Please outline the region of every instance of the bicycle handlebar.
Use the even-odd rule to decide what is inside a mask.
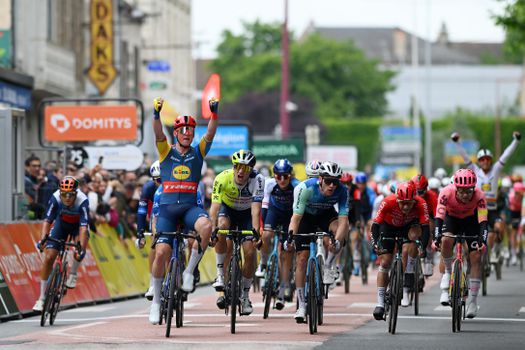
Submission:
[[[80,254],[81,250],[81,247],[80,242],[73,243],[69,242],[64,241],[66,240],[58,239],[54,238],[50,236],[48,236],[44,238],[41,243],[45,243],[47,241],[51,241],[57,243],[62,246],[67,247],[71,247],[75,248],[76,252]]]

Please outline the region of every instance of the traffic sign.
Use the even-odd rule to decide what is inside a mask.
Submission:
[[[152,61],[148,61],[147,68],[149,71],[156,72],[170,72],[171,68],[171,66],[169,62],[161,60],[150,60]]]

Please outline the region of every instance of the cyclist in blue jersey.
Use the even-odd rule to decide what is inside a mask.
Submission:
[[[300,183],[297,179],[292,177],[293,168],[290,162],[286,159],[280,159],[275,162],[273,169],[274,178],[265,182],[264,196],[262,206],[262,211],[264,226],[262,241],[260,264],[255,274],[258,277],[264,277],[269,253],[272,247],[271,240],[274,235],[274,231],[278,226],[282,227],[283,232],[288,232],[288,228],[291,217],[293,213],[292,207],[293,203],[293,194],[294,188]],[[284,306],[284,299],[290,297],[291,292],[290,285],[290,272],[292,264],[292,253],[283,251],[281,256],[282,268],[279,269],[280,275],[280,286],[275,307],[280,311]],[[281,241],[285,241],[288,237],[281,237]]]
[[[143,248],[145,243],[144,236],[147,216],[151,213],[150,218],[150,231],[153,226],[153,216],[152,208],[155,205],[154,198],[157,192],[161,191],[160,167],[160,163],[157,159],[150,167],[150,174],[152,179],[147,181],[143,186],[137,212],[137,237],[136,244],[138,248]],[[150,282],[149,287],[144,296],[149,300],[152,300],[153,296],[153,277],[151,273],[151,269],[155,255],[155,250],[151,249],[148,256],[150,275]],[[158,210],[158,201],[156,204]]]
[[[337,272],[333,267],[336,256],[339,252],[343,241],[348,232],[349,227],[348,218],[348,192],[345,186],[341,185],[339,180],[342,174],[342,170],[335,162],[322,162],[319,168],[319,178],[312,178],[302,182],[294,188],[293,214],[289,226],[289,237],[284,249],[290,250],[289,242],[294,233],[309,233],[319,230],[335,233],[335,243],[329,247],[329,252],[326,260],[323,280],[323,284],[331,284],[335,281]],[[297,252],[296,267],[296,272],[295,276],[299,306],[294,317],[299,324],[305,321],[306,308],[304,290],[305,282],[306,266],[309,255],[309,247],[310,239],[305,237],[296,237],[295,242],[295,248]],[[334,209],[334,204],[338,204],[338,212]],[[328,243],[325,239],[325,248],[328,248]]]
[[[152,268],[154,287],[154,293],[149,319],[152,324],[159,324],[160,291],[166,264],[171,255],[172,247],[172,237],[161,232],[173,232],[177,230],[178,223],[182,222],[186,230],[194,230],[202,238],[201,242],[202,253],[198,252],[198,242],[193,242],[191,254],[187,267],[183,273],[183,280],[182,289],[188,293],[194,290],[194,271],[207,248],[212,231],[212,225],[208,215],[204,209],[197,206],[197,189],[205,156],[210,150],[217,128],[218,111],[219,101],[213,97],[209,102],[210,109],[212,113],[206,132],[195,148],[191,146],[194,137],[196,122],[192,116],[178,116],[174,123],[174,131],[175,145],[169,144],[163,131],[160,115],[163,103],[162,98],[154,99],[154,111],[153,126],[160,163],[161,177],[163,188],[159,203],[159,213],[156,225],[156,229],[159,234],[156,244],[155,257]]]
[[[72,289],[76,286],[77,278],[77,271],[80,264],[85,255],[89,234],[88,221],[89,223],[89,204],[87,196],[78,189],[79,183],[73,176],[66,176],[60,182],[59,189],[53,194],[49,200],[42,228],[41,240],[37,243],[40,250],[45,248],[45,257],[40,275],[41,279],[40,284],[40,295],[33,308],[34,311],[42,312],[45,297],[45,293],[49,276],[51,272],[53,264],[59,252],[59,248],[58,243],[51,241],[46,241],[48,236],[58,240],[66,240],[71,237],[80,242],[81,248],[81,252],[75,252],[74,259],[70,273],[65,286]]]

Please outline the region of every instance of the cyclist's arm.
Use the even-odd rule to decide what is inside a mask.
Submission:
[[[517,139],[513,139],[513,140],[509,146],[508,146],[500,157],[498,161],[499,164],[500,162],[502,166],[505,165],[505,164],[513,153],[514,153],[517,148],[519,144],[519,142]]]
[[[251,210],[252,220],[252,227],[259,232],[260,230],[260,226],[261,210],[264,193],[265,181],[264,177],[259,173],[254,180],[254,186],[252,192],[253,193],[252,198]]]
[[[468,167],[472,168],[471,165],[473,165],[473,164],[469,156],[466,151],[462,146],[460,142],[458,141],[459,142],[455,142],[457,150],[462,157],[465,163]]]
[[[153,197],[156,190],[155,186],[152,183],[148,182],[144,185],[138,205],[137,214],[137,231],[144,231],[145,229],[147,213],[148,205],[149,202]]]
[[[217,116],[215,113],[209,120],[209,121],[206,134],[205,133],[204,138],[207,143],[211,143],[213,140],[215,136],[218,124]]]
[[[260,232],[260,227],[261,207],[261,202],[252,202],[251,206],[252,226],[257,232]]]
[[[42,240],[47,236],[49,235],[51,228],[51,222],[44,220],[42,225],[41,236],[41,240]]]
[[[212,229],[215,230],[218,226],[218,214],[220,209],[221,203],[217,202],[212,202],[209,211],[209,213],[212,224]]]
[[[273,188],[275,184],[276,183],[274,179],[269,179],[271,180],[265,181],[264,190],[264,194],[262,202],[262,208],[265,209],[269,208],[270,200],[271,193]]]
[[[298,230],[300,222],[302,218],[302,216],[303,215],[294,213],[291,218],[289,226],[289,231],[293,232],[293,234],[298,233]]]

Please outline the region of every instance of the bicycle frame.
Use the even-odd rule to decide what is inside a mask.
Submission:
[[[463,235],[448,235],[445,237],[454,238],[455,242],[454,246],[456,250],[449,286],[449,295],[451,302],[450,302],[452,309],[452,328],[453,332],[459,332],[461,328],[461,318],[465,319],[465,314],[466,300],[468,296],[468,289],[466,285],[466,275],[463,266],[463,245],[467,238]],[[461,309],[463,309],[463,314],[461,317]]]

